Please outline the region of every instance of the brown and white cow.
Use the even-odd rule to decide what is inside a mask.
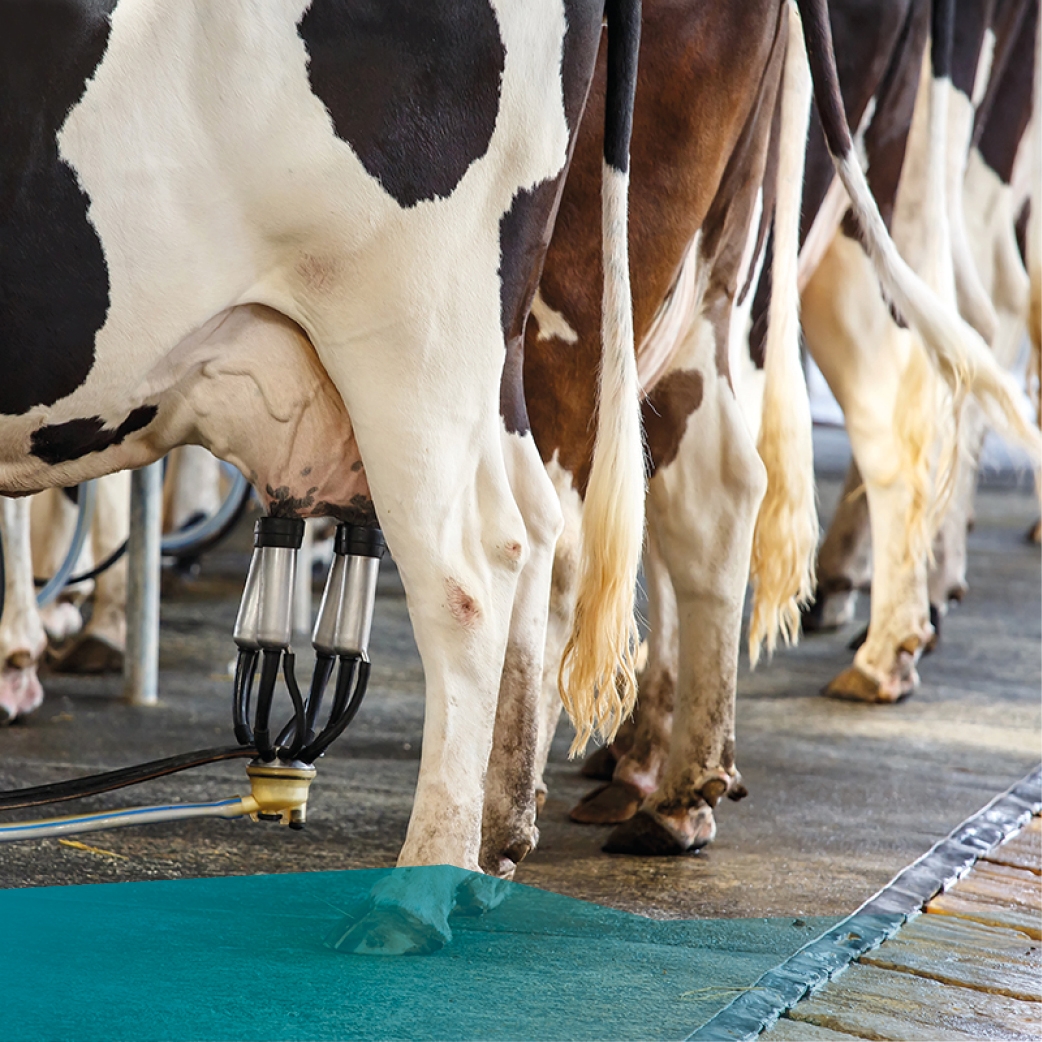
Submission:
[[[670,753],[656,811],[682,847],[700,845],[713,836],[712,806],[725,794],[743,792],[735,762],[733,708],[741,613],[756,515],[767,486],[766,474],[734,390],[729,351],[732,330],[748,310],[762,216],[772,214],[778,153],[770,147],[783,80],[789,27],[787,5],[680,4],[646,1],[634,121],[633,178],[630,241],[638,370],[645,396],[643,411],[650,480],[645,568],[649,583],[663,586],[639,694],[641,722],[655,720],[668,729],[675,697],[677,708],[673,745],[660,745],[661,759],[646,764],[636,752],[620,764],[610,798],[635,793],[637,802],[658,788]],[[527,766],[542,789],[541,771],[557,721],[556,671],[575,609],[577,539],[589,474],[591,417],[595,415],[599,299],[596,225],[600,111],[604,95],[603,62],[595,79],[525,337],[525,383],[533,432],[565,510],[565,530],[557,545],[540,734],[527,736]],[[771,350],[789,392],[782,416],[794,434],[793,454],[784,461],[797,481],[804,466],[806,500],[791,510],[775,546],[793,560],[808,559],[816,542],[809,450],[809,412],[800,374],[794,314],[787,339]],[[528,783],[515,828],[515,851],[531,844],[535,810]],[[510,768],[496,747],[490,767],[491,778]],[[790,129],[798,162],[802,156],[802,129]],[[490,856],[506,847],[486,828]],[[798,455],[800,424],[805,428],[805,457]],[[487,870],[511,870],[487,857]],[[605,808],[589,806],[593,818]]]
[[[762,207],[770,223],[773,177],[764,178],[774,120],[786,125],[786,107],[776,107],[785,45],[786,4],[750,17],[716,6],[647,4],[644,55],[635,116],[632,241],[638,362],[647,396],[645,415],[651,476],[646,567],[651,629],[636,726],[611,783],[572,813],[579,821],[618,821],[642,811],[613,834],[606,849],[645,853],[677,852],[707,843],[715,829],[712,808],[724,794],[742,795],[734,751],[734,696],[741,610],[764,474],[755,443],[756,407],[743,417],[741,369],[728,357],[745,332],[746,286],[754,277]],[[565,505],[566,529],[558,547],[550,637],[569,624],[572,565],[568,536],[580,515],[591,398],[589,384],[596,289],[584,285],[583,274],[596,272],[591,161],[597,145],[580,136],[526,342],[526,381],[536,437]],[[777,632],[805,589],[815,537],[806,394],[797,359],[795,333],[795,264],[785,254],[796,249],[796,228],[781,234],[784,220],[797,221],[796,196],[778,210],[774,304],[767,355],[767,399],[759,444],[771,481],[792,480],[790,487],[774,487],[775,509],[761,511],[754,581],[771,565],[787,562],[773,591],[756,582],[773,607],[759,633]],[[917,291],[902,305],[926,331],[936,356],[967,371],[969,357],[981,366],[978,385],[1011,409],[1011,386],[995,371],[978,340],[960,349],[957,318]],[[871,213],[834,95],[824,97],[833,150],[873,243],[885,243],[880,217]],[[796,129],[794,158],[782,132],[775,144],[785,190],[799,192],[803,134]],[[890,247],[872,246],[889,294],[908,275]],[[782,96],[796,127],[802,56],[790,66]],[[544,762],[557,711],[548,697],[533,770]],[[825,52],[823,7],[807,5],[817,61]],[[778,411],[789,411],[788,439],[771,426]],[[549,689],[560,642],[547,653]],[[789,317],[790,330],[774,320]]]

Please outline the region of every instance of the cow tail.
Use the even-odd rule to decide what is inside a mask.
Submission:
[[[1034,401],[1037,423],[1042,426],[1042,15],[1036,21],[1035,59],[1032,113],[1028,131],[1031,142],[1032,169],[1030,190],[1026,205],[1029,207],[1026,234],[1026,257],[1029,282],[1028,326],[1031,345],[1029,371],[1034,381]],[[1042,500],[1042,467],[1036,466],[1035,476],[1036,492]],[[1038,524],[1032,536],[1036,542],[1040,541]]]
[[[945,304],[901,258],[884,224],[856,156],[840,96],[826,0],[797,0],[805,36],[816,100],[827,143],[837,172],[850,198],[865,250],[871,259],[885,297],[921,339],[931,362],[949,389],[957,408],[968,393],[975,396],[991,424],[1023,444],[1036,460],[1042,458],[1042,435],[1026,418],[1018,405],[1019,393],[1013,379],[1000,368],[983,339],[960,318],[955,308]],[[933,37],[936,46],[944,40],[938,29],[950,15],[952,0],[936,0]]]
[[[641,22],[641,0],[606,0],[608,76],[607,80],[602,198],[603,269],[602,348],[594,454],[583,510],[578,588],[573,628],[564,652],[559,677],[562,701],[577,730],[571,753],[581,752],[595,731],[610,741],[636,701],[635,655],[638,644],[633,600],[643,541],[645,476],[634,340],[627,240],[629,152]]]
[[[798,640],[801,606],[812,601],[815,584],[815,561],[819,530],[815,496],[811,412],[800,352],[797,270],[801,203],[811,87],[797,11],[789,4],[789,28],[781,98],[781,122],[774,221],[769,320],[765,351],[765,375],[763,409],[757,449],[767,471],[767,489],[757,517],[752,546],[751,579],[756,596],[748,635],[751,664],[757,663],[763,643],[771,655],[780,635],[788,644]]]

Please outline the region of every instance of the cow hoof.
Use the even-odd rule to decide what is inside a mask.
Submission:
[[[455,893],[455,902],[452,915],[470,918],[480,917],[503,903],[510,893],[510,881],[505,878],[497,878],[487,875],[476,874],[458,886]]]
[[[833,699],[874,704],[890,704],[902,701],[914,692],[914,680],[896,682],[893,687],[885,688],[855,666],[851,666],[836,677],[823,689],[822,694]]]
[[[53,672],[78,675],[97,675],[121,673],[124,665],[124,651],[103,638],[93,634],[87,634],[74,640],[67,650],[55,655],[52,665]]]
[[[325,938],[326,946],[336,951],[347,954],[387,956],[416,955],[430,954],[439,950],[451,939],[451,931],[438,929],[403,908],[387,905],[371,908],[360,921],[345,920],[336,926]]]
[[[571,821],[584,824],[616,824],[627,821],[637,813],[643,800],[643,794],[634,786],[619,779],[601,786],[587,794],[570,812]]]
[[[1026,534],[1026,538],[1028,542],[1038,545],[1042,540],[1042,518],[1033,524]]]
[[[529,830],[520,829],[510,838],[504,838],[499,841],[491,840],[483,845],[480,860],[481,869],[487,875],[476,877],[481,879],[494,877],[499,880],[511,880],[522,860],[537,846],[539,834],[538,829],[533,826]],[[460,890],[468,884],[462,884]]]
[[[617,759],[609,746],[604,746],[594,751],[585,761],[581,769],[582,776],[595,780],[610,782],[612,780]]]
[[[683,836],[665,825],[649,812],[643,810],[615,828],[601,849],[608,853],[658,857],[676,856],[697,851],[708,844],[715,836],[715,823],[711,809],[703,804],[691,810],[685,817],[685,826]]]
[[[24,668],[8,667],[0,670],[0,725],[7,725],[30,715],[38,709],[43,701],[44,693],[38,677],[36,665]]]

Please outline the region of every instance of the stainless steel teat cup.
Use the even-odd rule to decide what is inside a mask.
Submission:
[[[380,559],[387,548],[380,529],[342,524],[337,527],[333,559],[313,633],[312,643],[318,653],[342,656],[363,656],[367,654],[374,606]]]
[[[297,552],[302,542],[305,524],[302,519],[265,517],[258,520],[255,525],[254,550],[233,634],[235,642],[241,649],[259,650],[288,647],[291,641],[293,597]]]

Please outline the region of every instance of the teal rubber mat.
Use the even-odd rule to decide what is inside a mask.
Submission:
[[[369,889],[392,870],[367,870],[9,890],[0,892],[3,978],[8,986],[0,1014],[0,1035],[5,1041],[154,1040],[472,1040],[683,1039],[773,968],[835,923],[836,918],[657,921],[511,883],[506,900],[480,918],[452,918],[453,941],[432,955],[381,958],[339,954],[322,941],[346,917],[361,916]]]

